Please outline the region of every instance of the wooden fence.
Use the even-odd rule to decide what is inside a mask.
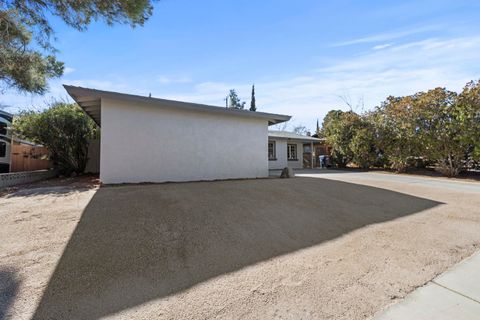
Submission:
[[[44,147],[27,145],[16,142],[12,143],[11,156],[11,161],[10,172],[34,171],[39,170],[48,169],[53,167],[53,163],[48,158],[49,154],[48,150]]]

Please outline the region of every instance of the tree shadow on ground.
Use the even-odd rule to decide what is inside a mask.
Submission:
[[[6,319],[9,314],[10,309],[18,292],[20,282],[17,276],[15,271],[10,268],[5,269],[0,269],[0,320]]]
[[[146,302],[182,291],[208,279],[237,270],[261,261],[319,244],[370,224],[378,223],[417,213],[441,203],[378,188],[330,180],[311,178],[271,179],[144,185],[131,185],[100,188],[87,207],[62,256],[34,315],[34,319],[96,319]]]

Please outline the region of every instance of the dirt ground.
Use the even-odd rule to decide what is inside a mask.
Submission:
[[[220,319],[366,319],[474,252],[480,247],[480,196],[474,187],[454,188],[396,181],[356,178],[337,174],[334,180],[315,177],[301,177],[290,179],[271,179],[100,187],[88,180],[55,181],[9,191],[0,197],[0,319]]]

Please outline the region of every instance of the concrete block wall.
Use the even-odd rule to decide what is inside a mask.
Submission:
[[[33,182],[51,178],[57,175],[59,173],[55,170],[43,170],[20,172],[6,173],[0,174],[0,188],[3,188],[22,184],[31,183]]]

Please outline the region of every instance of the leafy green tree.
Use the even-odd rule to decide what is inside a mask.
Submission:
[[[437,170],[448,176],[455,176],[466,168],[474,166],[480,161],[480,81],[473,81],[466,84],[460,94],[439,88],[402,97],[389,97],[373,111],[359,115],[352,112],[345,112],[338,110],[332,110],[325,117],[321,134],[332,147],[332,156],[335,163],[340,167],[352,162],[364,168],[374,165],[388,165],[399,172],[404,172],[414,162],[416,166],[434,163]]]
[[[478,149],[478,141],[480,133],[476,112],[479,111],[477,102],[479,99],[478,83],[474,84],[470,83],[464,88],[463,92],[459,95],[444,88],[438,88],[414,95],[417,115],[417,124],[423,153],[430,159],[435,161],[437,170],[448,176],[456,176],[465,167],[469,150],[473,150],[473,154],[476,154]]]
[[[468,151],[468,156],[470,160],[476,161],[480,161],[480,80],[476,81],[472,81],[466,84],[462,91],[457,98],[457,107],[464,111],[463,112],[462,118],[466,123],[464,132],[471,140],[468,142],[471,144]]]
[[[251,98],[250,109],[248,110],[252,111],[256,111],[257,110],[256,105],[255,93],[255,89],[254,85],[252,85],[252,89]]]
[[[20,91],[43,94],[47,87],[47,79],[61,76],[63,72],[63,63],[57,61],[53,55],[43,55],[39,52],[28,48],[32,39],[32,34],[19,21],[20,19],[18,15],[7,11],[0,11],[0,82],[4,84],[0,88],[3,92],[6,88],[14,87]]]
[[[48,79],[62,76],[64,67],[63,63],[57,60],[55,56],[55,50],[51,42],[54,34],[54,30],[48,20],[49,15],[60,17],[66,24],[80,31],[85,30],[92,20],[102,20],[111,25],[115,23],[128,23],[133,26],[142,25],[150,17],[153,8],[150,0],[133,1],[129,0],[70,0],[66,1],[50,0],[2,0],[0,4],[0,82],[2,91],[11,88],[24,92],[43,94],[47,89]]]
[[[399,172],[406,172],[408,165],[408,158],[419,155],[420,144],[420,140],[416,120],[415,122],[414,100],[412,96],[402,97],[395,97],[391,96],[386,99],[380,107],[376,109],[376,128],[378,135],[378,145],[380,149],[384,151],[387,158],[390,163],[392,168]]]
[[[244,109],[245,105],[245,102],[242,102],[238,96],[234,88],[229,91],[229,95],[227,97],[228,106],[229,108],[238,109]]]
[[[349,147],[352,153],[352,161],[360,167],[364,169],[368,169],[368,168],[376,163],[378,159],[375,129],[373,124],[366,119],[366,116],[362,116],[360,121],[356,125],[351,141],[350,139]]]
[[[332,110],[325,116],[322,127],[322,136],[326,138],[327,142],[331,147],[331,154],[333,162],[339,167],[344,167],[353,160],[353,153],[350,147],[350,143],[355,133],[355,130],[361,122],[360,116],[351,110],[346,112],[339,110]]]
[[[35,111],[25,111],[14,118],[13,127],[14,134],[24,139],[43,145],[49,149],[52,154],[52,158],[57,164],[62,173],[70,174],[71,172],[82,173],[85,169],[88,159],[88,143],[89,139],[94,138],[98,133],[95,123],[75,104],[68,104],[61,102],[56,102],[48,109],[39,112]]]

